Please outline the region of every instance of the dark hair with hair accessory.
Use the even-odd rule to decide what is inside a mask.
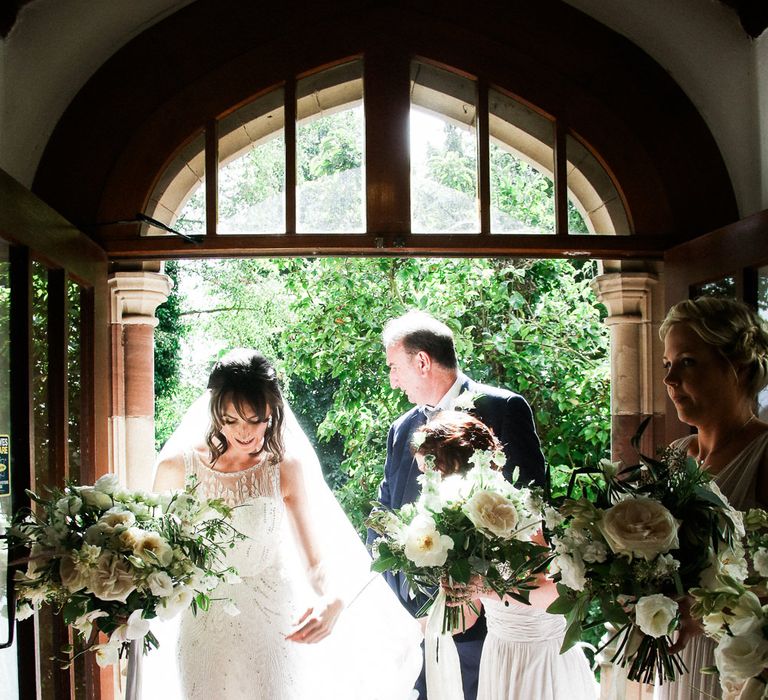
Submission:
[[[269,407],[271,415],[262,446],[254,456],[265,450],[282,460],[284,454],[283,433],[284,410],[282,394],[274,367],[263,355],[253,350],[238,349],[229,352],[216,362],[209,377],[208,388],[211,392],[209,408],[210,418],[210,427],[206,436],[206,443],[210,451],[212,465],[227,451],[229,445],[222,431],[225,404],[230,400],[240,416],[245,418],[248,407],[259,417],[265,417]]]
[[[502,445],[489,427],[470,414],[459,411],[441,411],[427,423],[416,431],[412,439],[414,454],[429,455],[434,457],[436,469],[444,475],[467,472],[471,467],[469,461],[475,451],[496,451],[502,449]]]

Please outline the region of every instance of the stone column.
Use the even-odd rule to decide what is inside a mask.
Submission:
[[[660,343],[658,339],[658,317],[660,304],[654,298],[653,292],[658,282],[658,275],[646,272],[616,272],[601,275],[594,280],[593,287],[599,300],[606,306],[608,313],[605,323],[610,328],[611,344],[611,412],[612,458],[629,465],[637,463],[637,454],[629,442],[643,419],[652,415],[653,419],[644,432],[641,446],[644,453],[653,456],[657,446],[663,443],[663,399],[659,402],[659,396],[663,396],[663,387],[659,372],[661,361]]]
[[[158,322],[155,313],[158,306],[167,300],[172,283],[169,277],[161,273],[141,270],[113,273],[109,279],[113,357],[112,370],[111,453],[110,457],[114,472],[118,474],[121,483],[130,488],[150,489],[152,485],[155,454],[154,439],[154,329]]]

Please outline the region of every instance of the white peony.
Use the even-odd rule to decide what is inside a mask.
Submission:
[[[646,635],[656,638],[664,636],[669,632],[670,625],[677,615],[679,603],[661,594],[640,597],[635,607],[635,620],[637,625]]]
[[[723,635],[714,652],[716,664],[722,678],[728,680],[743,681],[758,675],[768,666],[768,642],[761,634],[752,633],[742,636]]]
[[[163,598],[167,597],[173,593],[173,582],[169,575],[163,571],[157,571],[150,574],[147,578],[147,583],[153,595]]]
[[[679,523],[672,515],[669,510],[656,500],[644,497],[636,497],[623,500],[605,511],[599,527],[613,553],[640,557],[649,561],[659,554],[678,548],[678,534]]]
[[[425,515],[417,515],[408,527],[405,540],[404,551],[406,557],[420,567],[442,566],[446,562],[449,550],[453,548],[454,542],[449,536],[440,534],[437,530],[433,519]]]
[[[501,495],[492,491],[484,490],[478,490],[465,505],[464,509],[466,514],[476,527],[486,530],[499,537],[506,539],[514,538],[516,528],[519,520],[519,515],[513,502]]]

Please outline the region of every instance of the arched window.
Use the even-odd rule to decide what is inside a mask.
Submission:
[[[363,56],[316,72],[265,92],[207,126],[178,153],[156,183],[145,214],[184,235],[377,234],[367,224],[365,163],[367,150],[365,122],[366,83]],[[457,246],[473,246],[473,237],[500,235],[630,234],[630,224],[617,187],[597,156],[574,134],[567,132],[555,119],[496,86],[490,88],[474,77],[423,60],[410,61],[409,171],[410,221],[406,234],[462,234]],[[146,226],[143,235],[173,235],[157,227]],[[206,177],[212,162],[216,167],[213,177]]]

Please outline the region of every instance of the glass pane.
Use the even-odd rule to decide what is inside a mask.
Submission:
[[[734,277],[729,276],[713,281],[700,284],[691,288],[691,298],[695,298],[699,296],[708,296],[730,298],[734,299],[737,298],[736,289],[736,283]]]
[[[218,232],[222,234],[285,233],[285,184],[284,93],[281,89],[273,91],[236,111],[219,123]]]
[[[490,153],[491,233],[555,234],[554,161],[554,125],[552,121],[510,97],[491,89],[489,93],[489,107]]]
[[[205,143],[204,134],[200,134],[179,152],[160,178],[151,195],[145,214],[183,233],[190,235],[204,235],[206,230],[204,177],[205,179]],[[145,225],[142,231],[143,235],[173,235],[155,227]]]
[[[478,165],[476,130],[477,107],[476,84],[472,81],[444,70],[414,61],[411,71],[410,151],[411,157],[411,224],[413,233],[479,233],[480,225],[477,181]]]
[[[758,269],[758,291],[757,295],[758,307],[758,312],[761,318],[768,322],[768,266],[763,266]],[[768,388],[761,390],[758,396],[758,415],[763,420],[768,419]]]
[[[296,165],[297,169],[296,214],[296,228],[299,233],[353,233],[365,231],[364,160],[365,131],[364,127],[362,61],[353,61],[302,79],[297,84]]]
[[[10,313],[9,251],[7,243],[0,241],[0,534],[4,534],[11,518],[12,507],[10,494],[12,473],[10,446]],[[0,699],[5,700],[18,700],[17,661],[17,648],[15,642],[10,648],[0,650]],[[0,540],[0,643],[8,643],[8,628],[9,602],[7,592],[7,568],[8,558],[5,540]]]
[[[80,286],[68,279],[67,284],[68,308],[67,367],[68,379],[68,452],[69,478],[77,483],[81,482],[81,386],[82,364],[81,348],[82,330],[81,302],[82,290]]]
[[[566,135],[567,182],[569,206],[568,211],[569,233],[578,234],[590,233],[627,235],[631,233],[627,216],[619,194],[609,174],[591,151],[571,135]]]

